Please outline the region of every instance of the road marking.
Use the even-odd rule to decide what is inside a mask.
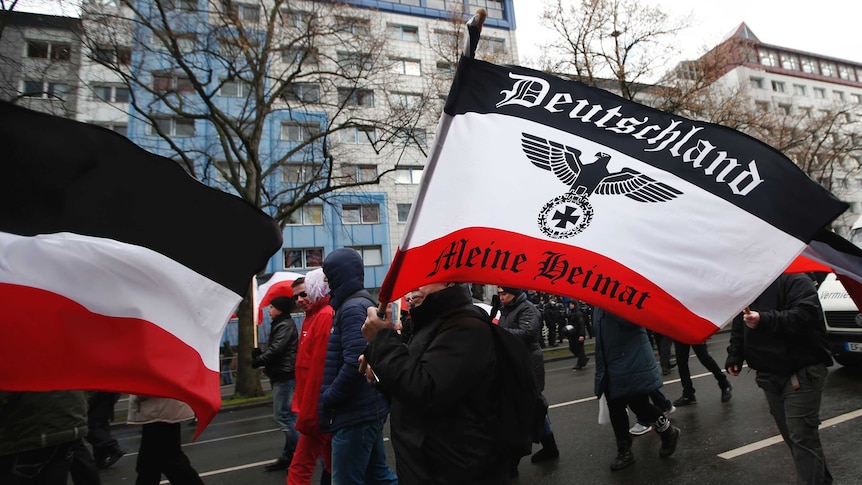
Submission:
[[[722,453],[716,456],[724,459],[729,460],[745,454],[750,453],[775,444],[783,443],[783,438],[779,435],[756,442]],[[837,416],[822,422],[819,429],[833,426],[862,416],[862,408],[857,410]]]
[[[232,467],[215,470],[207,472],[199,473],[199,476],[203,478],[204,477],[226,473],[242,470],[255,467],[263,466],[273,462],[271,458],[270,460],[263,461]],[[172,483],[168,480],[161,480],[160,485],[168,484]]]

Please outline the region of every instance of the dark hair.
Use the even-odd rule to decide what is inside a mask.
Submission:
[[[305,278],[303,277],[299,277],[291,284],[291,288],[295,288],[305,282]]]

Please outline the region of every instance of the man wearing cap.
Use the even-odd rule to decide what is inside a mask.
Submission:
[[[501,286],[497,290],[501,306],[501,314],[498,324],[501,328],[505,328],[514,335],[523,340],[530,352],[530,357],[536,382],[540,392],[544,390],[545,380],[544,361],[540,345],[541,333],[541,317],[538,310],[521,289]],[[531,457],[531,461],[535,463],[559,458],[559,453],[553,433],[550,428],[550,423],[546,414],[545,419],[544,434],[541,440],[543,447]],[[517,462],[510,464],[510,476],[518,476]]]
[[[266,350],[253,349],[252,367],[257,368],[263,366],[271,383],[273,399],[273,416],[280,429],[285,435],[285,443],[281,454],[276,461],[265,466],[266,471],[288,470],[299,436],[295,428],[296,414],[292,412],[291,405],[295,387],[295,366],[298,344],[298,330],[290,314],[292,300],[284,295],[272,299],[269,309],[269,314],[272,319],[271,329]]]

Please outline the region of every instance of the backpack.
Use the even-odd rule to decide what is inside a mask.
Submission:
[[[517,459],[532,453],[532,444],[540,441],[544,428],[544,418],[548,408],[548,403],[537,387],[533,373],[528,349],[525,343],[505,329],[489,322],[491,329],[498,364],[495,389],[500,393],[499,417],[495,427],[495,440],[500,451],[506,458]]]

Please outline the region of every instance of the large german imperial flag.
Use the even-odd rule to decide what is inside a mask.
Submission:
[[[0,358],[0,389],[37,391],[69,389],[94,389],[177,398],[193,406],[203,429],[220,407],[218,347],[224,326],[254,277],[281,244],[280,230],[271,218],[239,198],[207,187],[187,175],[174,161],[146,152],[122,136],[102,128],[43,114],[4,103],[0,104],[0,253],[0,329],[4,343]]]
[[[460,62],[404,236],[380,292],[380,301],[390,301],[425,283],[451,281],[493,284],[536,290],[580,299],[684,342],[702,342],[758,296],[804,250],[815,235],[848,207],[811,179],[781,153],[759,141],[731,129],[662,112],[585,85],[521,67],[493,65],[464,56]]]

